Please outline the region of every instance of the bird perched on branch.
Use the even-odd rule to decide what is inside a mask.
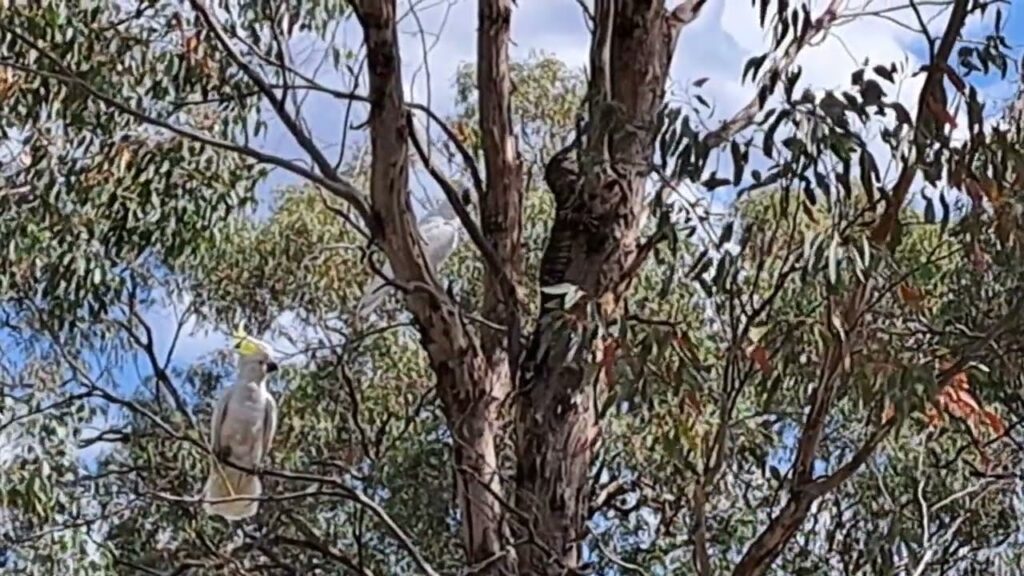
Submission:
[[[227,463],[251,470],[260,469],[271,447],[277,424],[277,405],[267,388],[267,376],[279,368],[273,359],[273,348],[267,344],[248,336],[240,329],[235,335],[235,349],[239,356],[235,383],[225,390],[214,408],[211,426],[211,442],[214,456],[204,491],[204,508],[208,514],[220,516],[228,520],[240,520],[254,515],[258,509],[258,499],[262,494],[262,484],[258,476],[231,466]]]
[[[423,243],[424,255],[435,273],[457,248],[460,240],[461,224],[453,207],[447,201],[443,201],[435,208],[420,220],[417,224]],[[384,278],[375,273],[367,285],[356,309],[357,315],[361,317],[367,317],[393,289]],[[380,268],[384,276],[389,280],[393,280],[393,269],[388,261]],[[468,194],[464,194],[463,203],[468,204]]]

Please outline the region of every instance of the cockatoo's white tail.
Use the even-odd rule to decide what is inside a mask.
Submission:
[[[257,498],[262,495],[262,485],[259,477],[225,466],[219,466],[214,462],[206,483],[204,491],[204,500],[231,499],[223,502],[204,502],[204,509],[208,514],[220,516],[230,521],[239,520],[255,515],[259,506],[259,501],[245,498]]]

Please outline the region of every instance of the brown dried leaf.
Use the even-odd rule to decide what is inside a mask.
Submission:
[[[886,401],[885,407],[882,414],[882,422],[883,424],[887,423],[896,416],[895,407],[891,402]]]
[[[195,54],[199,46],[200,42],[198,34],[187,37],[185,41],[183,46],[185,57],[191,60]]]
[[[1005,422],[999,415],[992,411],[988,410],[982,410],[982,416],[990,428],[997,436],[1001,436],[1005,434],[1006,430]]]
[[[772,370],[772,366],[768,352],[762,345],[755,344],[748,347],[746,351],[748,357],[758,368],[766,376],[771,374]]]
[[[993,205],[999,205],[1003,200],[1003,194],[997,182],[991,179],[986,178],[981,184],[982,190],[986,196]]]
[[[898,288],[900,299],[909,306],[914,309],[922,309],[925,297],[923,293],[917,288],[906,282],[900,284]]]
[[[608,385],[614,386],[615,382],[615,374],[614,370],[616,359],[616,355],[619,345],[617,339],[609,339],[604,342],[600,364]]]
[[[970,258],[970,263],[975,270],[982,273],[988,270],[990,258],[977,243],[973,243]]]
[[[685,390],[680,397],[679,408],[684,415],[691,414],[698,419],[702,414],[702,407],[696,391],[692,390]]]

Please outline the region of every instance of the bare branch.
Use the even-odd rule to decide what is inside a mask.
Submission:
[[[251,66],[244,59],[232,45],[222,28],[207,8],[203,0],[189,0],[192,6],[202,18],[229,57],[239,68],[258,88],[263,95],[272,105],[278,117],[297,142],[310,157],[324,177],[334,182],[343,182],[332,165],[287,109],[285,99],[279,98],[265,79]],[[343,196],[346,201],[350,202],[359,214],[367,221],[368,209],[365,198],[360,192]],[[283,57],[280,65],[284,67]]]

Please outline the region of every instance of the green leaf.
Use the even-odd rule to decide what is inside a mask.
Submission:
[[[894,83],[894,73],[895,71],[894,66],[887,67],[879,65],[877,65],[873,68],[873,72],[880,77],[891,83]]]
[[[756,80],[758,73],[768,57],[767,53],[750,58],[744,65],[741,78],[741,83],[746,81],[748,74],[750,75],[752,81]]]

